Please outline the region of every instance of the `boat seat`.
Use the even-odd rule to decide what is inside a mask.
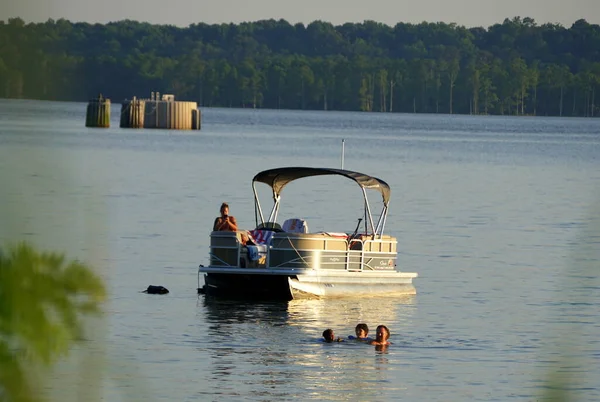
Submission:
[[[279,232],[283,231],[280,224],[276,222],[265,222],[258,224],[258,225],[255,230],[269,230],[277,232]]]
[[[298,218],[291,218],[283,222],[282,228],[284,232],[293,233],[309,233],[308,226],[305,220]]]

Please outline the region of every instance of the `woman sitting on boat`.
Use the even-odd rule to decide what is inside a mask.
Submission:
[[[221,216],[215,219],[213,227],[213,231],[230,231],[234,232],[238,230],[237,223],[235,217],[229,215],[229,206],[227,203],[223,202],[220,209]]]

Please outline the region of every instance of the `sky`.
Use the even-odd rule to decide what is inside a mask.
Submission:
[[[316,20],[326,21],[338,25],[348,22],[361,22],[371,20],[393,26],[397,23],[443,22],[454,23],[468,27],[488,27],[505,19],[517,16],[533,18],[538,24],[550,22],[569,27],[578,19],[586,19],[589,23],[600,24],[600,0],[304,0],[300,1],[278,0],[63,0],[0,0],[0,21],[6,21],[10,18],[19,17],[28,22],[41,22],[63,18],[73,22],[105,23],[127,19],[155,24],[167,24],[185,27],[193,23],[236,23],[266,19],[284,19],[291,23],[300,22],[306,24]]]

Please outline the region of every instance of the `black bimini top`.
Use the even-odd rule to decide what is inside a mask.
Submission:
[[[386,182],[380,179],[357,172],[347,170],[330,168],[294,167],[285,167],[266,170],[259,173],[253,178],[253,182],[261,182],[270,186],[273,190],[274,196],[278,197],[285,186],[292,181],[302,178],[307,177],[325,175],[340,175],[355,181],[360,187],[379,191],[382,196],[384,205],[387,206],[390,198],[390,187]]]

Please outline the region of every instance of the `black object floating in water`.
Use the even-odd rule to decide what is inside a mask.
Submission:
[[[166,288],[162,286],[149,285],[147,289],[143,291],[143,293],[152,294],[168,294],[169,292],[170,291]]]

